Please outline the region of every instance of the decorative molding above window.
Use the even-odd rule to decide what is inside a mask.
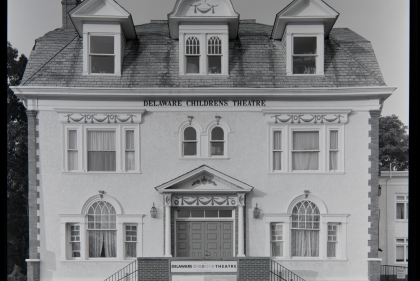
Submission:
[[[56,110],[59,114],[59,119],[62,124],[140,124],[142,120],[142,114],[146,111],[142,110],[139,110],[128,112],[121,111],[117,112],[103,112],[105,111],[97,112],[78,112],[78,110],[70,111],[71,110],[65,111],[58,109]]]
[[[339,110],[331,112],[326,111],[324,112],[288,112],[280,112],[280,110],[274,110],[271,109],[267,110],[263,110],[263,114],[265,114],[266,120],[268,124],[306,124],[304,125],[313,124],[346,124],[348,121],[348,115],[350,112],[350,110]]]
[[[192,207],[209,206],[237,206],[238,202],[238,196],[234,195],[187,195],[183,196],[179,195],[172,195],[172,206],[181,206],[183,207],[188,206]]]

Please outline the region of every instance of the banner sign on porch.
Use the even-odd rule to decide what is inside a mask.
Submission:
[[[171,273],[178,272],[237,272],[237,261],[171,261]]]
[[[237,281],[237,276],[235,275],[172,275],[172,281]]]
[[[397,270],[397,279],[405,279],[406,276],[405,271],[405,267],[398,267]]]

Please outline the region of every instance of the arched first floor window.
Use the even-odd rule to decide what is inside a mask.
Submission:
[[[183,156],[196,156],[197,154],[197,142],[198,144],[197,137],[197,132],[195,128],[193,127],[186,127],[183,133],[183,143],[182,152]]]
[[[226,153],[224,153],[225,149],[224,150],[225,142],[225,137],[224,130],[220,127],[215,127],[211,130],[210,149],[210,155],[213,156],[222,156]]]
[[[61,251],[61,256],[62,260],[76,260],[99,259],[114,258],[112,259],[120,260],[136,258],[141,251],[141,226],[143,214],[131,214],[128,216],[122,214],[122,209],[117,200],[107,194],[92,196],[84,205],[81,214],[67,215],[60,215],[62,236],[63,238]]]

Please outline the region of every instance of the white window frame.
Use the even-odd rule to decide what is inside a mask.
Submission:
[[[275,222],[271,222],[273,223],[270,223],[270,257],[276,258],[280,258],[284,257],[284,249],[285,245],[284,238],[284,223]],[[282,229],[282,240],[273,240],[272,237],[272,226],[275,225],[281,225]],[[281,242],[283,247],[283,255],[281,256],[274,256],[272,252],[272,246],[273,242]]]
[[[125,37],[121,27],[119,23],[109,23],[105,24],[91,23],[84,23],[83,26],[83,75],[96,76],[121,76],[122,61],[124,52],[125,51],[121,49],[125,47]],[[114,38],[114,73],[91,73],[90,44],[90,36],[110,36]]]
[[[82,234],[81,231],[81,227],[79,223],[69,223],[66,225],[67,231],[67,235],[68,235],[67,239],[68,245],[68,253],[66,253],[66,255],[68,258],[69,259],[80,259],[81,257],[73,257],[72,252],[72,244],[75,243],[79,243],[80,245],[80,256],[81,256],[82,249],[81,244],[81,238]],[[70,229],[74,226],[78,226],[79,228],[79,240],[77,241],[72,241],[72,234],[71,236],[72,229]]]
[[[202,78],[229,77],[229,41],[228,26],[227,24],[213,25],[195,25],[181,24],[179,27],[179,77],[192,78],[197,77]],[[186,56],[186,42],[189,37],[196,37],[200,43],[199,66],[199,73],[187,73]],[[211,74],[208,70],[208,57],[213,54],[208,54],[208,42],[211,37],[218,37],[221,42],[222,51],[220,55],[221,57],[221,74]]]
[[[115,261],[132,260],[133,258],[129,257],[125,257],[125,225],[137,225],[137,240],[136,247],[137,257],[142,257],[142,245],[141,241],[143,240],[142,231],[143,224],[142,221],[145,214],[123,214],[121,206],[116,199],[104,193],[102,198],[98,195],[93,196],[86,201],[81,214],[60,214],[60,230],[56,229],[60,232],[60,261],[77,262],[81,262],[89,260],[94,261]],[[101,200],[106,201],[114,207],[116,211],[116,257],[104,258],[89,258],[89,247],[88,224],[87,212],[92,204]],[[80,225],[80,246],[81,250],[80,254],[80,258],[74,258],[71,256],[70,233],[70,225],[76,225],[74,224]],[[80,210],[75,210],[76,212],[80,212]]]
[[[309,125],[297,124],[289,124],[285,125],[278,124],[274,125],[270,125],[268,135],[269,161],[268,165],[269,169],[269,173],[273,174],[280,173],[294,173],[298,174],[307,173],[335,173],[340,174],[344,173],[344,125],[336,124],[313,124]],[[318,170],[292,170],[293,132],[307,132],[310,131],[319,131],[319,157]],[[329,156],[330,150],[330,131],[338,131],[338,170],[330,170]],[[281,170],[274,170],[273,164],[274,158],[274,131],[280,131],[281,133],[282,148],[281,159]]]
[[[408,208],[409,198],[408,194],[395,194],[395,213],[394,211],[395,216],[395,220],[400,222],[403,221],[408,221]],[[397,203],[404,204],[404,218],[402,219],[397,219],[396,217]],[[396,199],[400,196],[402,196],[405,198],[403,199]]]
[[[64,154],[63,172],[74,173],[80,172],[87,173],[140,173],[140,139],[139,124],[70,124],[63,126]],[[87,154],[87,136],[89,130],[106,131],[116,131],[116,171],[88,171]],[[68,130],[77,130],[78,162],[78,170],[68,171]],[[135,170],[125,170],[125,155],[126,131],[128,130],[134,130],[135,156]]]
[[[138,224],[132,223],[125,223],[123,224],[124,238],[124,258],[129,259],[136,259],[136,258],[138,255],[137,249],[138,239],[138,233],[139,229]],[[126,228],[128,226],[136,226],[136,241],[127,241],[127,237]],[[127,257],[126,252],[126,243],[135,243],[136,247],[136,257]]]
[[[318,198],[310,194],[306,199],[305,195],[301,195],[294,199],[289,205],[290,213],[288,209],[283,213],[265,213],[264,215],[266,239],[265,240],[265,249],[264,254],[267,256],[271,256],[271,224],[276,223],[283,223],[283,257],[272,257],[273,259],[280,260],[310,260],[329,261],[333,260],[340,261],[347,261],[347,220],[348,214],[331,214],[327,213],[325,204]],[[319,256],[315,257],[291,257],[292,251],[292,214],[291,212],[294,206],[299,202],[304,200],[311,201],[316,204],[320,211],[319,247]],[[338,241],[336,252],[337,256],[333,258],[327,256],[328,230],[328,224],[334,224],[338,225],[337,231]]]
[[[333,257],[328,257],[328,249],[327,252],[327,258],[330,259],[336,259],[342,255],[340,255],[341,249],[340,237],[341,231],[341,223],[327,223],[327,242],[326,244],[328,248],[328,242],[336,243],[335,251],[336,249],[335,256]],[[333,226],[336,227],[336,241],[330,241],[329,236],[329,226]]]
[[[292,24],[288,24],[285,31],[286,43],[286,76],[324,76],[324,28],[323,24],[312,24],[302,25]],[[317,49],[316,60],[315,61],[316,70],[315,74],[293,74],[293,46],[295,37],[316,37]]]
[[[406,237],[396,237],[395,240],[395,255],[394,260],[396,264],[407,264],[408,262],[408,238]],[[396,250],[398,246],[403,246],[404,250],[404,261],[397,261],[397,252]],[[404,242],[398,242],[396,241],[403,238]]]
[[[227,151],[228,143],[227,138],[228,140],[228,133],[226,129],[225,129],[223,125],[212,124],[209,128],[208,133],[209,142],[208,140],[209,145],[209,149],[208,153],[209,157],[214,158],[219,158],[226,157],[227,155]],[[211,149],[212,147],[212,142],[224,143],[223,144],[223,154],[221,155],[212,155]],[[224,138],[223,141],[217,140],[212,140],[212,132],[214,128],[215,128],[218,127],[222,129],[224,134]]]

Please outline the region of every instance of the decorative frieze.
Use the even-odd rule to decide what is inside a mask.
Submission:
[[[197,13],[197,10],[201,12],[202,13],[206,13],[212,10],[213,15],[215,12],[214,8],[218,6],[219,5],[213,5],[206,2],[208,0],[205,0],[194,4],[190,4],[190,6],[194,7],[194,13]],[[204,6],[201,6],[202,5]],[[202,7],[199,7],[200,6]]]
[[[348,121],[348,114],[352,111],[348,110],[325,110],[324,112],[318,111],[312,112],[309,110],[303,110],[299,112],[276,110],[271,109],[267,109],[262,111],[268,124],[293,124],[297,125],[302,124],[308,125],[309,124],[346,124]]]
[[[227,195],[187,195],[183,196],[177,195],[172,196],[172,206],[180,206],[184,207],[189,206],[237,206],[238,198],[237,196]]]
[[[59,112],[59,118],[61,123],[66,124],[137,124],[141,123],[141,118],[144,111],[138,112],[76,112],[65,112],[56,110]]]

